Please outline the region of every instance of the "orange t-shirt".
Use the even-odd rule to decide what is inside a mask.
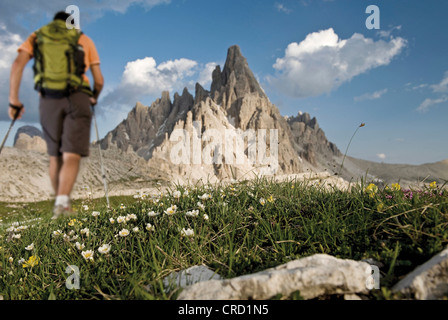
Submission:
[[[86,67],[85,72],[87,72],[90,66],[96,64],[100,64],[100,59],[94,43],[86,34],[82,34],[79,39],[78,43],[82,46],[85,53],[85,59],[84,57]],[[33,57],[34,55],[34,42],[36,38],[36,34],[33,32],[27,39],[18,49],[19,52],[23,50],[28,53]],[[88,78],[85,73],[83,76],[85,81],[88,83],[90,82]]]

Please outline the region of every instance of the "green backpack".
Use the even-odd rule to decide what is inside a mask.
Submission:
[[[59,98],[67,96],[76,91],[83,91],[91,95],[90,86],[83,79],[83,75],[85,71],[84,52],[82,47],[77,43],[82,33],[75,29],[67,29],[65,21],[60,20],[56,20],[36,31],[36,40],[34,46],[34,50],[35,62],[33,67],[35,88],[38,91],[44,96]]]

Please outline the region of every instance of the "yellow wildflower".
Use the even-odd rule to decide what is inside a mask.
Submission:
[[[372,199],[378,191],[378,187],[375,184],[371,183],[373,184],[369,184],[369,186],[367,186],[365,190],[369,195]]]
[[[401,190],[401,188],[400,184],[396,183],[394,184],[392,184],[391,188],[393,191],[397,191]]]
[[[377,211],[379,212],[383,212],[384,207],[384,203],[382,202],[380,202],[377,207]]]
[[[30,256],[30,258],[22,264],[23,268],[32,267],[37,266],[39,262],[39,258],[36,256]]]
[[[73,219],[69,221],[68,224],[70,226],[75,226],[73,225],[77,224],[81,226],[82,225],[81,221],[80,221],[76,219]]]
[[[438,182],[434,181],[430,183],[429,186],[432,190],[433,189],[437,188],[437,183]]]

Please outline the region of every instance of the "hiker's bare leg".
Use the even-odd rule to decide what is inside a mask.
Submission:
[[[63,153],[62,160],[62,165],[60,169],[58,180],[58,187],[56,195],[65,195],[69,196],[72,190],[76,180],[79,171],[81,156],[77,154],[71,153]]]
[[[62,164],[62,157],[54,156],[50,156],[49,173],[52,186],[56,196],[58,192],[59,180],[59,175]]]

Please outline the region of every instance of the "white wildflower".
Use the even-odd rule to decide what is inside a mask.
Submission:
[[[108,254],[110,252],[111,248],[110,244],[104,244],[98,248],[98,251],[102,254]]]
[[[147,223],[146,228],[147,231],[154,231],[155,230],[154,226],[149,223]]]
[[[210,194],[205,193],[201,196],[198,196],[199,199],[204,200],[210,199],[212,198]]]
[[[76,242],[75,245],[78,250],[83,250],[85,247],[85,245],[78,242]]]
[[[181,196],[181,192],[178,190],[177,190],[173,192],[172,196],[177,199],[179,199]]]
[[[129,235],[129,230],[125,229],[123,229],[119,232],[119,236],[124,237],[125,237]]]
[[[119,216],[117,219],[117,223],[122,224],[120,223],[125,223],[126,221],[126,217],[124,216]]]
[[[181,236],[184,237],[190,237],[194,236],[194,231],[191,229],[190,228],[188,229],[183,228],[181,231]]]
[[[197,203],[198,207],[202,210],[205,210],[205,205],[200,202]]]
[[[153,217],[158,215],[160,214],[153,211],[149,211],[151,212],[148,212],[148,217]]]
[[[87,260],[93,261],[94,260],[93,256],[94,258],[94,252],[92,250],[88,250],[86,251],[82,251],[81,253],[84,258],[87,262]]]
[[[186,216],[193,217],[195,217],[199,215],[199,210],[191,210],[193,211],[188,211],[186,212]]]
[[[34,248],[34,243],[32,243],[26,247],[25,246],[25,250],[30,251],[32,251]]]
[[[168,209],[164,211],[167,215],[174,215],[176,213],[177,207],[176,205],[172,205],[172,206],[168,208]]]
[[[93,217],[96,217],[100,215],[100,212],[96,211],[93,211],[92,214]]]
[[[61,235],[62,233],[62,231],[60,230],[55,230],[57,231],[53,231],[52,235],[53,237],[57,237]]]

